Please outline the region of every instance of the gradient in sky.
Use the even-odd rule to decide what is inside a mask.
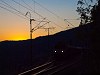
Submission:
[[[29,28],[30,30],[29,25],[29,15],[30,17],[29,13],[27,16],[28,18],[25,17],[26,12],[30,12],[31,14],[31,18],[33,18],[37,20],[34,22],[32,22],[32,26],[34,27],[40,22],[37,22],[43,20],[43,18],[33,12],[35,10],[35,12],[36,12],[43,16],[44,18],[49,19],[50,23],[45,25],[45,28],[51,27],[55,27],[55,29],[54,30],[50,30],[50,34],[54,34],[61,31],[66,30],[70,28],[73,28],[70,24],[63,20],[66,19],[75,19],[79,18],[79,17],[76,11],[77,5],[77,0],[35,0],[37,2],[34,2],[34,0],[4,0],[0,0],[0,41],[7,40],[24,40],[29,39],[30,35]],[[43,29],[39,29],[34,32],[33,33],[33,38],[35,38],[41,36],[47,35],[47,31]],[[78,26],[80,21],[74,20],[67,20],[70,22],[74,25],[74,27],[76,27]],[[45,7],[45,8],[42,7],[38,4],[40,4]],[[28,8],[28,9],[25,8],[21,6],[22,5]],[[50,12],[46,10],[44,9],[47,8]],[[18,2],[20,4],[18,4],[14,2]],[[33,11],[27,10],[29,9],[33,10]],[[43,23],[39,24],[41,25],[45,24]],[[51,13],[50,13],[52,10],[53,14]],[[10,9],[10,13],[9,11]],[[22,13],[19,13],[20,12]],[[54,15],[55,14],[57,15]],[[21,16],[18,16],[19,15]]]

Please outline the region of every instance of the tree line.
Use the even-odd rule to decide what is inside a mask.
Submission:
[[[76,11],[77,11],[80,16],[81,20],[80,25],[82,25],[93,22],[98,23],[99,23],[99,22],[100,18],[99,20],[100,14],[99,16],[100,10],[100,0],[96,0],[94,6],[92,3],[95,1],[93,0],[78,0],[77,4],[78,6]],[[88,2],[87,3],[87,1],[88,1]],[[90,2],[89,3],[89,1],[90,1]]]

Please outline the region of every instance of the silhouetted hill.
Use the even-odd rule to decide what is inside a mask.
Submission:
[[[99,28],[94,26],[94,23],[90,23],[92,24],[89,24],[78,27],[68,30],[57,33],[53,35],[47,36],[39,37],[35,39],[32,39],[32,55],[33,63],[32,63],[34,67],[37,63],[37,65],[46,61],[48,61],[48,59],[52,50],[55,46],[55,45],[61,41],[63,41],[67,44],[71,46],[78,47],[86,48],[88,49],[92,49],[92,48],[94,44],[93,45],[96,35],[94,38],[93,34],[94,36],[99,31]],[[0,72],[1,70],[0,74],[5,75],[16,75],[16,74],[28,69],[30,65],[30,48],[31,40],[26,40],[22,41],[6,41],[0,42],[0,60],[1,60],[0,64],[1,68],[0,66]],[[98,36],[100,35],[98,34],[97,34]],[[99,40],[100,39],[96,40],[99,41]]]

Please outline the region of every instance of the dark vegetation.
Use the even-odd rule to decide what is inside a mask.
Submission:
[[[88,1],[87,0],[78,0],[78,2],[77,5],[78,5],[77,10],[76,10],[80,16],[81,19],[80,25],[83,25],[88,23],[95,22],[96,23],[96,22],[99,22],[99,18],[100,16],[99,13],[100,13],[100,0],[96,0],[96,3],[94,5],[92,4],[94,2],[94,0],[88,0]],[[90,2],[89,2],[90,1]]]

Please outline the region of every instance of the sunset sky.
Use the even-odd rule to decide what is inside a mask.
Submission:
[[[34,27],[39,24],[40,21],[44,19],[42,18],[46,18],[45,21],[50,21],[50,23],[45,25],[44,28],[53,27],[55,27],[55,29],[50,30],[50,34],[54,34],[61,31],[66,30],[71,28],[76,27],[78,26],[80,21],[78,20],[69,20],[67,21],[71,22],[74,26],[71,25],[65,21],[63,20],[66,19],[75,19],[79,18],[79,16],[77,12],[76,13],[77,3],[78,0],[0,0],[0,41],[7,40],[25,40],[30,38],[29,25],[30,27],[29,22],[30,13],[29,15],[28,13],[25,17],[26,12],[30,12],[31,14],[31,18],[35,18],[33,19],[37,20],[32,22],[32,26]],[[38,36],[43,36],[47,35],[47,30],[45,30],[42,28],[40,29],[39,29],[33,32],[33,38],[40,37]],[[40,25],[40,26],[46,23],[47,22],[42,22]],[[37,13],[41,15],[42,15],[42,17],[36,14]],[[32,10],[29,10],[30,9]]]

